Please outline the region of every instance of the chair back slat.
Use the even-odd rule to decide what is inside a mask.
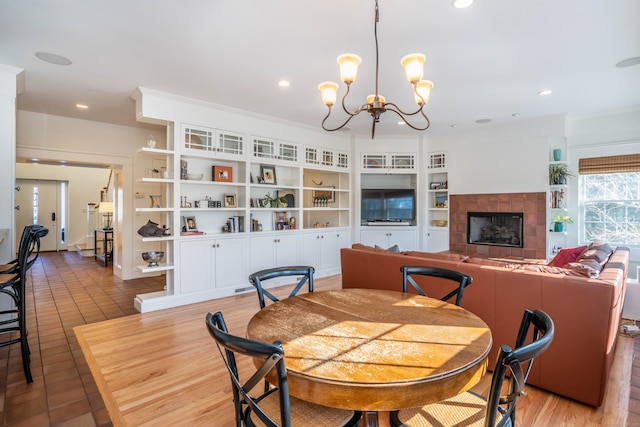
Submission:
[[[400,269],[402,273],[402,292],[407,293],[409,283],[419,295],[427,296],[423,289],[421,288],[412,275],[434,277],[449,280],[457,283],[455,288],[439,299],[443,301],[448,301],[455,296],[455,305],[461,306],[464,291],[473,281],[472,277],[464,273],[452,270],[437,267],[419,266],[402,266]]]
[[[265,296],[274,302],[280,301],[277,297],[267,290],[263,285],[264,281],[281,277],[292,276],[301,276],[296,285],[290,293],[289,297],[296,296],[306,282],[308,285],[308,292],[313,292],[313,276],[315,271],[314,267],[306,266],[283,266],[259,271],[254,273],[249,276],[249,282],[256,288],[261,309],[265,307]]]

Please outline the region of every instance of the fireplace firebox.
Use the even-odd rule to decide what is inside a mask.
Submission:
[[[523,212],[467,212],[467,244],[499,246],[523,248]]]

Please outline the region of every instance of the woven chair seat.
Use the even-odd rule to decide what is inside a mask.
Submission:
[[[473,392],[466,392],[447,400],[415,408],[406,409],[399,411],[398,417],[405,427],[422,427],[437,426],[441,427],[452,426],[460,426],[483,427],[485,421],[487,400],[483,397]]]
[[[345,425],[353,418],[354,411],[327,407],[315,404],[290,396],[290,417],[292,426],[336,427]],[[281,426],[280,411],[280,406],[278,394],[274,389],[260,400],[260,406],[270,418]],[[250,414],[250,419],[253,424],[257,426],[265,426],[256,415]]]

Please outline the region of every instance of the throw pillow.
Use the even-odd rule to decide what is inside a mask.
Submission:
[[[608,253],[609,254],[613,253],[613,249],[605,242],[600,241],[596,241],[591,243],[590,242],[588,249],[595,249],[604,251]]]
[[[597,249],[589,249],[583,253],[578,259],[578,261],[585,259],[591,259],[595,260],[599,263],[604,264],[607,260],[611,254],[605,250]]]
[[[386,249],[378,245],[375,245],[375,249],[383,250],[388,252],[395,253],[400,252],[398,245],[396,244]]]
[[[587,248],[586,244],[585,246],[581,246],[572,248],[567,248],[561,249],[553,259],[547,264],[548,266],[561,267],[569,263],[576,261],[580,256]]]

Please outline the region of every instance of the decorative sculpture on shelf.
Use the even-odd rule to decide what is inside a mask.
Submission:
[[[171,230],[164,225],[161,227],[156,223],[150,220],[136,232],[140,235],[144,237],[157,237],[168,236],[170,235],[169,230]]]

